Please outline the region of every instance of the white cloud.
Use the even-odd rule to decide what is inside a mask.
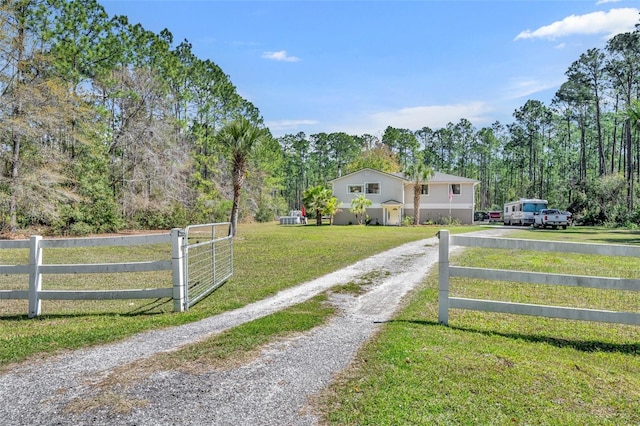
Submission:
[[[596,2],[596,5],[599,5],[609,3],[616,3],[621,1],[623,0],[600,0]]]
[[[314,120],[277,120],[273,121],[266,121],[265,124],[270,130],[274,134],[278,134],[287,133],[286,131],[298,129],[301,126],[312,126],[318,124],[318,121]]]
[[[617,34],[625,32],[633,31],[638,20],[639,9],[635,8],[620,8],[616,9],[612,9],[608,12],[599,11],[581,15],[572,15],[567,17],[560,21],[556,21],[549,25],[543,26],[533,31],[529,30],[523,31],[515,37],[515,40],[539,38],[553,40],[560,37],[577,34],[606,34],[608,39]]]
[[[555,88],[560,86],[564,80],[554,81],[541,81],[536,79],[524,78],[512,78],[505,90],[503,88],[504,98],[512,100],[530,96],[531,95],[546,90]]]
[[[449,122],[456,123],[463,117],[474,123],[485,120],[483,116],[491,110],[484,102],[473,102],[465,104],[440,105],[426,106],[408,107],[393,111],[375,113],[369,117],[372,125],[376,128],[385,128],[389,126],[414,130],[420,129],[426,126],[432,128],[440,128],[446,126]]]
[[[286,51],[287,50],[279,50],[281,51],[271,52],[265,52],[262,54],[262,58],[279,61],[290,62],[297,62],[301,59],[295,56],[289,56]]]
[[[351,117],[346,121],[341,122],[321,123],[315,120],[289,120],[269,121],[265,123],[275,137],[279,137],[285,134],[294,134],[302,131],[310,135],[319,132],[343,132],[353,135],[371,134],[381,137],[387,126],[399,128],[404,128],[414,131],[418,130],[426,126],[434,130],[445,126],[449,123],[457,123],[463,118],[467,119],[475,125],[480,125],[494,121],[488,114],[494,109],[483,102],[472,102],[459,104],[407,107],[396,110],[380,112],[358,117]],[[322,129],[317,128],[322,123]]]
[[[472,102],[464,104],[438,105],[407,107],[396,110],[378,112],[364,116],[350,118],[348,122],[336,123],[329,124],[323,131],[332,132],[343,132],[353,135],[369,134],[381,137],[387,127],[405,128],[414,131],[427,127],[435,130],[444,127],[449,123],[458,123],[462,118],[466,118],[475,125],[481,125],[490,121],[489,113],[494,109],[483,102]]]

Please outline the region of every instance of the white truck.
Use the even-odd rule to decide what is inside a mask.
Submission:
[[[551,227],[556,230],[558,227],[562,227],[562,229],[566,229],[569,222],[568,215],[562,212],[557,209],[543,209],[538,212],[534,213],[534,222],[533,224],[534,228],[542,228]]]

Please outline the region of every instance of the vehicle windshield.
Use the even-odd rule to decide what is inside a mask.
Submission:
[[[542,203],[523,203],[523,212],[527,212],[534,213],[546,208],[546,204]]]

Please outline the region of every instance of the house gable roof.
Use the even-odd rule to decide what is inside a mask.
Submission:
[[[439,172],[435,172],[433,176],[427,181],[430,183],[469,183],[478,184],[481,183],[477,180],[463,177],[444,173]]]
[[[467,178],[444,173],[438,172],[434,172],[433,176],[424,183],[472,183],[475,185],[481,183],[474,179]],[[406,175],[401,172],[393,173],[389,173],[370,168],[364,168],[331,180],[328,182],[335,182],[358,173],[365,171],[369,171],[396,178],[402,181],[406,184],[411,183],[411,180],[407,179]]]
[[[335,182],[353,175],[356,174],[366,171],[370,171],[376,173],[389,176],[403,181],[407,181],[403,177],[401,173],[399,177],[397,173],[389,173],[374,169],[370,168],[363,168],[351,173],[329,180],[329,182]]]

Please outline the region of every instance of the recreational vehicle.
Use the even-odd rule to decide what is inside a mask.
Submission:
[[[534,222],[534,213],[547,208],[548,204],[547,200],[537,199],[528,199],[522,198],[518,200],[504,204],[503,219],[504,225],[532,225]]]

